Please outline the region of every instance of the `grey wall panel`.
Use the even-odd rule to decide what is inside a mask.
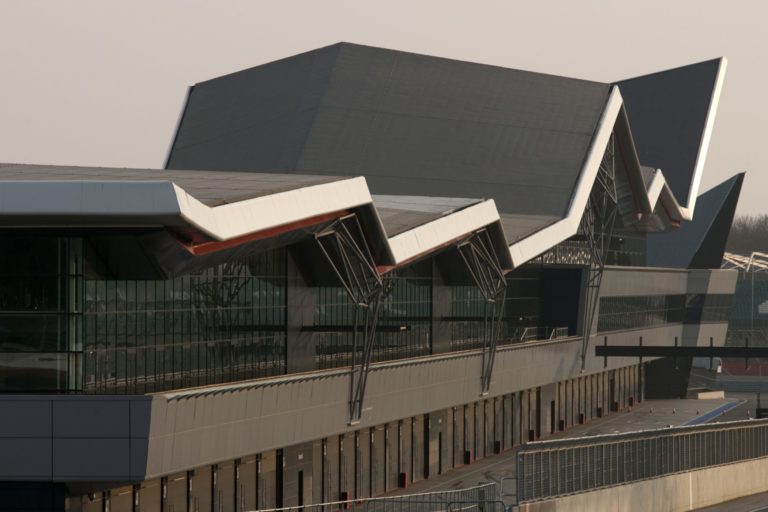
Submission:
[[[129,436],[130,423],[129,418],[130,401],[116,401],[108,399],[88,399],[86,400],[69,400],[65,402],[53,401],[52,406],[52,425],[54,437],[88,437],[97,438],[106,437],[113,438],[118,437],[125,438]]]
[[[167,393],[152,396],[152,420],[149,439],[133,438],[124,445],[131,448],[134,476],[139,469],[148,477],[162,476],[190,468],[232,459],[350,431],[347,421],[348,374],[341,372],[253,382],[248,386],[221,386],[226,392],[212,392],[217,388],[206,388],[206,394]],[[426,359],[374,365],[369,378],[365,411],[360,428],[366,428],[402,418],[410,418],[424,413],[424,404],[429,404],[430,409],[445,409],[475,401],[480,395],[480,356],[476,353],[460,353]],[[555,341],[499,348],[490,395],[494,397],[518,390],[545,385],[580,375],[581,339],[566,339]],[[683,344],[707,345],[711,335],[717,343],[724,339],[726,324],[707,324],[700,326],[674,326],[609,335],[610,344],[636,343],[641,334],[646,345],[670,344],[677,335]],[[585,371],[587,375],[603,370],[603,359],[589,356]],[[636,358],[616,358],[609,360],[609,368],[634,365]],[[32,441],[41,453],[51,448],[51,438],[41,438]],[[469,429],[474,429],[473,411],[468,411]],[[67,401],[59,397],[47,397],[60,402],[57,407],[64,407]],[[468,447],[474,447],[474,430],[468,440]],[[91,454],[97,460],[99,454],[85,449],[81,454]],[[482,446],[482,413],[478,447]],[[142,467],[142,453],[147,454],[146,465]],[[591,343],[602,343],[601,336]],[[543,412],[547,412],[548,403],[544,403]],[[125,433],[124,424],[117,431]]]
[[[61,481],[89,479],[123,481],[129,480],[130,476],[129,452],[130,451],[128,438],[120,439],[88,438],[78,439],[64,439],[54,438],[52,449],[52,467],[53,479]]]
[[[137,396],[11,395],[0,397],[0,417],[13,419],[14,423],[6,422],[0,432],[0,445],[8,446],[8,450],[0,450],[3,454],[2,461],[8,463],[4,479],[20,480],[81,479],[95,478],[103,480],[144,476],[146,469],[147,436],[150,414],[143,414],[151,403],[151,397]],[[12,462],[16,448],[21,449],[22,459]],[[136,415],[129,420],[129,410],[136,410]],[[91,472],[87,477],[82,475]]]
[[[0,438],[0,479],[27,480],[49,480],[52,475],[52,456],[50,447],[51,439],[19,438]]]
[[[11,400],[3,401],[2,412],[0,416],[0,438],[11,437],[19,438],[32,437],[51,437],[51,403],[45,401]]]
[[[699,293],[721,294],[733,293],[738,273],[733,270],[692,270],[688,271],[677,269],[640,269],[628,267],[606,267],[601,286],[601,296],[644,295]]]

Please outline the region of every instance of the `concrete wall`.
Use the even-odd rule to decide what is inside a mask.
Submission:
[[[673,512],[693,510],[749,495],[768,491],[768,479],[764,478],[768,470],[768,457],[751,461],[726,465],[637,482],[632,484],[613,487],[519,506],[520,512],[629,512],[636,511]]]

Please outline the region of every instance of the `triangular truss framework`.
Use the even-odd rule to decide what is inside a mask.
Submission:
[[[337,220],[328,227],[315,235],[315,239],[337,277],[355,306],[352,359],[349,392],[349,423],[354,424],[361,420],[368,375],[376,338],[376,331],[381,312],[382,304],[391,292],[394,282],[392,277],[384,279],[378,271],[356,215],[352,214]],[[358,353],[361,346],[362,354]]]
[[[618,212],[615,168],[615,141],[613,133],[609,139],[586,207],[579,225],[579,235],[586,240],[590,258],[586,287],[583,324],[583,343],[581,355],[582,372],[585,368],[588,346],[593,324],[599,301],[600,289]]]
[[[500,335],[506,295],[507,283],[488,230],[485,228],[477,231],[456,245],[459,252],[472,278],[484,299],[484,311],[481,383],[481,393],[485,395],[489,392],[497,345]]]

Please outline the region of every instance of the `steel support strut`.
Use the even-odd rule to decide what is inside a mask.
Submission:
[[[361,418],[367,380],[376,337],[376,328],[380,316],[382,304],[390,292],[394,281],[389,279],[385,282],[377,269],[356,215],[352,214],[339,219],[324,230],[316,234],[315,238],[321,250],[353,303],[355,307],[349,395],[349,424],[359,422]]]
[[[507,283],[487,229],[483,228],[457,244],[457,248],[472,278],[484,299],[483,345],[482,350],[481,388],[481,394],[487,394],[490,388],[491,380],[497,345],[501,329]]]
[[[588,346],[598,304],[601,284],[617,214],[617,196],[615,180],[615,158],[614,135],[612,134],[609,140],[605,151],[585,210],[580,223],[579,232],[586,240],[590,256],[584,308],[583,335],[583,343],[581,355],[581,370],[585,369]]]

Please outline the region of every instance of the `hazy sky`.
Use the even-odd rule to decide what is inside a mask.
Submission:
[[[427,0],[331,1],[260,1],[132,0],[128,1],[0,0],[0,162],[14,162],[161,168],[189,84],[339,41],[346,41],[608,82],[725,55],[729,62],[701,191],[744,169],[748,173],[738,212],[743,214],[768,213],[768,176],[763,172],[768,112],[768,4],[760,1],[658,0],[469,1]]]

